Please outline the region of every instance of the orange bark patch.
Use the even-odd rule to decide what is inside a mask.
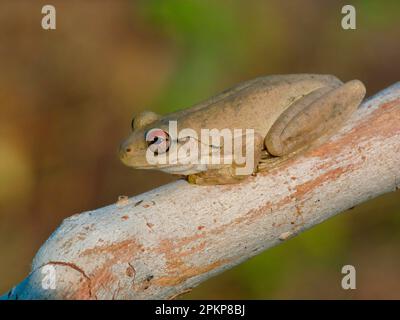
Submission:
[[[128,262],[128,266],[126,270],[126,274],[127,276],[133,278],[131,277],[135,277],[136,273],[136,271],[133,266],[129,263]]]
[[[191,267],[183,265],[172,274],[158,278],[153,281],[154,284],[160,286],[172,286],[180,284],[188,279],[201,274],[208,272],[217,268],[218,267],[228,263],[230,260],[222,260],[214,262],[208,265],[198,267],[196,266]]]
[[[295,187],[296,192],[292,195],[294,196],[298,199],[304,197],[304,195],[314,190],[319,186],[327,182],[330,182],[335,180],[341,176],[343,174],[353,169],[354,166],[350,165],[349,166],[336,168],[325,173],[320,175],[314,179],[306,182]]]
[[[209,271],[225,263],[225,261],[216,262],[206,266],[196,267],[198,266],[188,266],[185,260],[190,262],[190,256],[201,254],[206,246],[206,242],[197,242],[205,236],[204,234],[195,234],[195,235],[178,239],[165,239],[160,241],[160,245],[153,250],[155,253],[164,255],[166,262],[166,275],[161,277],[152,279],[150,283],[160,286],[172,286],[183,282],[189,278]],[[147,289],[150,281],[138,286],[140,287],[138,288]]]
[[[156,253],[164,254],[166,260],[167,270],[174,272],[182,266],[184,265],[183,258],[193,255],[201,253],[204,248],[206,243],[202,242],[197,244],[190,244],[201,238],[205,235],[195,235],[193,236],[187,237],[176,240],[169,239],[165,239],[160,242],[160,246],[155,249]]]
[[[143,249],[142,245],[138,244],[135,240],[125,240],[123,241],[107,245],[98,246],[84,250],[78,255],[82,257],[84,256],[93,255],[97,256],[105,254],[109,254],[113,256],[118,256],[122,259],[127,257],[126,256],[139,251]]]

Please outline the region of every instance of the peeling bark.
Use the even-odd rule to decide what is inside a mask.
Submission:
[[[400,184],[400,82],[365,101],[341,131],[321,145],[289,159],[267,172],[263,172],[237,185],[217,186],[195,186],[181,180],[131,198],[121,197],[116,204],[67,218],[42,246],[34,259],[31,272],[26,279],[1,298],[6,299],[161,299],[174,298],[209,278],[244,261],[268,248],[280,243],[344,210],[384,193],[398,189]],[[44,275],[41,271],[45,265],[53,265],[56,277],[56,289],[43,289],[42,283]]]

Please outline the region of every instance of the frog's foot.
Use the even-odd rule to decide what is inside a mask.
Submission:
[[[311,145],[309,146],[305,146],[294,151],[286,155],[280,156],[279,157],[270,155],[266,150],[263,150],[262,154],[257,167],[257,172],[269,171],[277,167],[300,154],[307,150],[311,147]]]
[[[276,156],[283,156],[310,144],[324,136],[330,136],[337,131],[357,108],[361,102],[365,94],[365,87],[359,80],[353,80],[339,86],[322,87],[297,100],[279,117],[269,131],[265,139],[264,144],[269,153]]]
[[[188,182],[192,184],[203,185],[218,185],[233,184],[238,183],[242,181],[248,177],[248,175],[238,175],[232,174],[231,170],[227,169],[221,169],[217,170],[210,170],[196,174],[191,175],[187,176]]]
[[[267,171],[278,166],[281,163],[286,160],[286,156],[280,157],[273,156],[264,151],[259,161],[257,168],[257,172],[266,171]]]

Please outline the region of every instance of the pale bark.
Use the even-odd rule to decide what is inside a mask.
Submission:
[[[340,132],[318,147],[286,161],[271,171],[262,173],[237,185],[215,186],[195,186],[181,180],[106,207],[72,216],[64,221],[39,250],[32,264],[32,271],[26,279],[1,298],[6,299],[134,299],[171,298],[192,288],[200,283],[317,224],[340,212],[379,195],[396,190],[400,183],[400,82],[365,102]],[[49,270],[42,274],[43,266],[54,266],[56,278],[56,289],[44,289],[42,283]]]

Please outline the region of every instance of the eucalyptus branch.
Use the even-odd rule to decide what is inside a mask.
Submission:
[[[42,246],[33,261],[31,274],[1,298],[6,299],[157,299],[174,298],[213,276],[237,265],[255,255],[292,237],[342,211],[382,194],[396,190],[400,183],[400,82],[364,102],[343,128],[323,144],[285,161],[275,168],[235,185],[213,186],[196,186],[180,180],[131,198],[121,198],[116,204],[68,217]]]

